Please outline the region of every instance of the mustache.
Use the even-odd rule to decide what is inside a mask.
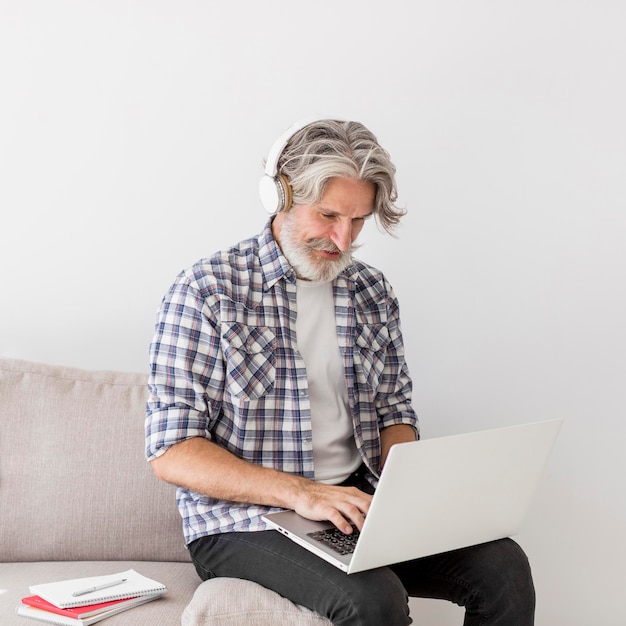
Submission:
[[[322,238],[315,238],[317,239],[312,239],[306,242],[306,247],[312,250],[324,251],[332,253],[338,253],[342,255],[350,256],[361,246],[353,243],[346,251],[342,251],[329,240]]]

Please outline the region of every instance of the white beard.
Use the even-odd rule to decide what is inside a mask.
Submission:
[[[289,216],[285,216],[280,235],[280,246],[283,253],[295,271],[298,278],[311,281],[320,282],[331,281],[352,263],[352,254],[357,246],[351,246],[349,250],[342,252],[340,257],[336,260],[324,259],[314,254],[314,250],[323,250],[331,252],[338,252],[337,247],[329,241],[324,239],[314,239],[308,242],[296,241],[295,220]]]

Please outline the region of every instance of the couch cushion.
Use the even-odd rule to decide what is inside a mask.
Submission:
[[[184,626],[333,626],[329,620],[284,598],[278,594],[250,581],[227,578],[216,578],[204,582],[197,588],[191,601],[184,611],[181,624]]]
[[[0,552],[2,561],[103,560],[189,561],[183,542],[181,522],[175,503],[175,488],[157,480],[144,457],[144,422],[147,378],[145,374],[86,370],[0,358]]]

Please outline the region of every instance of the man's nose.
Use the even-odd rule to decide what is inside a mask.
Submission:
[[[350,221],[346,223],[340,223],[336,224],[331,238],[333,243],[343,252],[347,251],[351,246],[353,241],[352,234],[352,225]]]

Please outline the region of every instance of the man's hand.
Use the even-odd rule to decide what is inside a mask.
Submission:
[[[355,487],[347,487],[328,485],[304,479],[301,487],[292,508],[299,514],[308,519],[319,521],[329,521],[345,534],[352,534],[352,524],[361,530],[372,499],[372,496],[361,491]]]

